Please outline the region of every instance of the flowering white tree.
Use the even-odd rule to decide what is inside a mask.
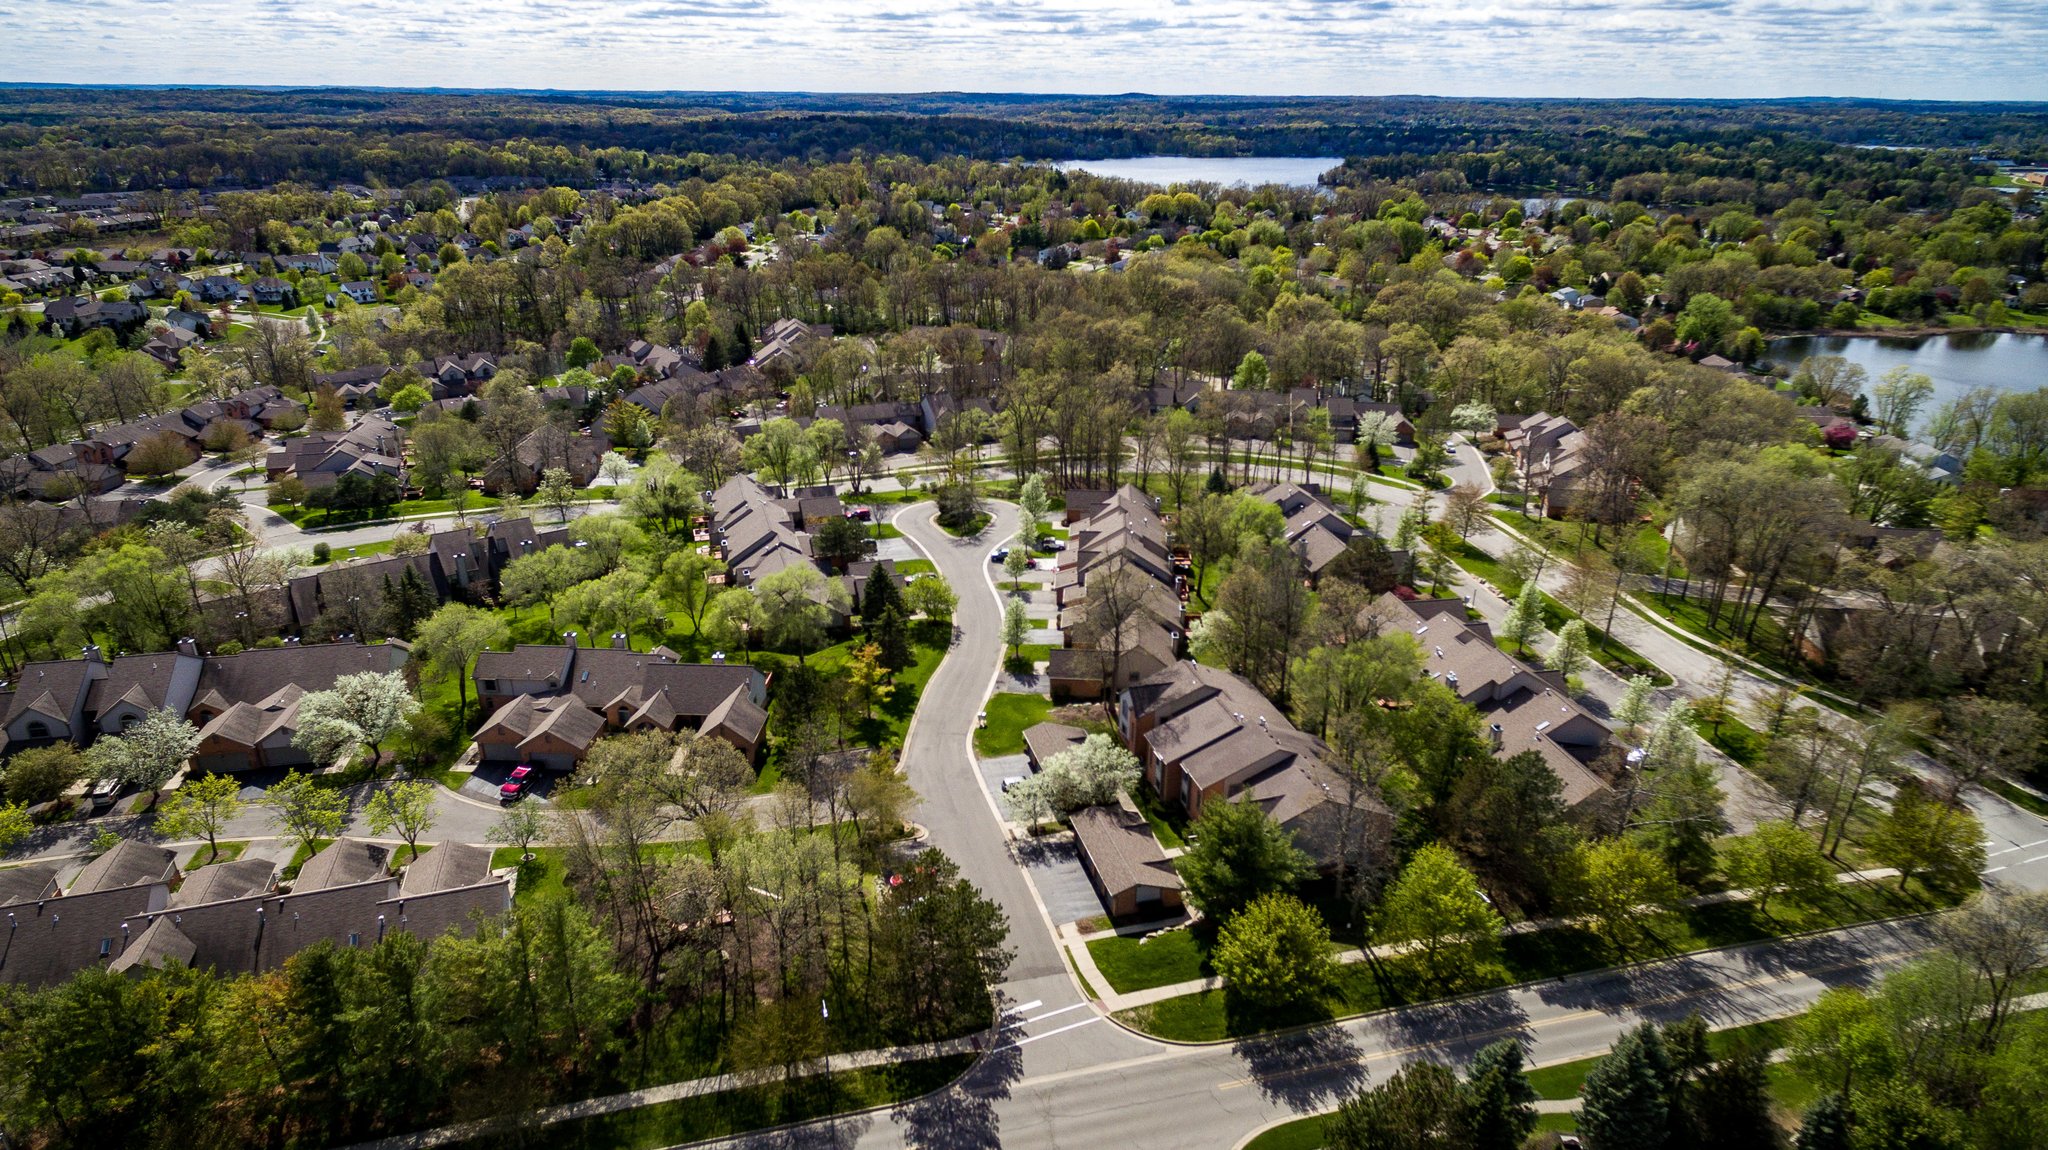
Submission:
[[[97,777],[153,790],[167,782],[196,749],[201,738],[198,729],[171,710],[163,709],[151,712],[117,737],[99,739],[85,754]]]
[[[1051,756],[1040,773],[1010,788],[1005,796],[1014,814],[1030,823],[1040,820],[1045,812],[1065,814],[1085,807],[1115,802],[1119,794],[1138,783],[1140,766],[1136,757],[1110,736],[1103,734],[1089,735],[1081,745]]]
[[[401,727],[420,707],[400,672],[388,672],[361,672],[340,677],[331,689],[306,694],[300,700],[293,743],[321,763],[333,763],[350,747],[358,743],[368,746],[375,763],[381,742]]]

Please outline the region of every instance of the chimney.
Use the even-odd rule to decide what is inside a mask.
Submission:
[[[578,645],[579,637],[577,632],[573,631],[568,631],[563,633],[564,644],[570,647],[574,647]]]
[[[191,657],[199,657],[200,653],[195,639],[191,637],[184,637],[179,640],[176,646],[179,654]]]
[[[617,650],[625,650],[629,648],[628,637],[626,633],[619,632],[611,634],[611,648]]]
[[[104,663],[101,647],[95,644],[85,646],[82,650],[82,656],[87,662]]]
[[[1496,753],[1502,750],[1504,745],[1504,733],[1501,724],[1493,723],[1489,729],[1491,748]]]
[[[713,652],[710,662],[714,665],[724,665],[726,660],[725,654],[722,650]]]

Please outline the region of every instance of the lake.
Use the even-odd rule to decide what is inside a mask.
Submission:
[[[1865,368],[1873,383],[1887,370],[1902,364],[1931,378],[1935,386],[1934,400],[1928,404],[1928,412],[1978,386],[2019,392],[2048,386],[2048,335],[2002,333],[1955,333],[1909,339],[1873,337],[1805,336],[1774,340],[1766,346],[1765,360],[1792,368],[1809,355],[1836,355]]]
[[[1177,183],[1206,182],[1222,185],[1255,187],[1270,184],[1315,188],[1320,176],[1343,163],[1340,158],[1292,157],[1221,157],[1147,156],[1117,159],[1063,161],[1054,165],[1062,170],[1084,170],[1100,177],[1136,180],[1165,186]]]

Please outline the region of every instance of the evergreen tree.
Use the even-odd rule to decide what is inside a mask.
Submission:
[[[1850,1150],[1850,1111],[1844,1095],[1838,1092],[1831,1092],[1818,1098],[1805,1114],[1795,1142],[1797,1150]]]
[[[1460,1089],[1466,1114],[1465,1125],[1472,1150],[1517,1150],[1537,1125],[1536,1092],[1525,1075],[1523,1047],[1512,1039],[1502,1039],[1480,1050],[1473,1058],[1466,1081]]]
[[[879,650],[881,664],[893,670],[900,670],[914,663],[915,655],[905,614],[899,605],[891,603],[868,630],[869,637]]]
[[[1667,1055],[1657,1027],[1652,1023],[1645,1023],[1623,1035],[1610,1053],[1599,1061],[1588,1074],[1581,1093],[1580,1130],[1593,1150],[1662,1150],[1669,1145],[1670,1115],[1667,1083],[1670,1075]]]
[[[1687,1106],[1690,1121],[1687,1125],[1700,1146],[1738,1146],[1760,1150],[1773,1150],[1783,1144],[1783,1136],[1773,1118],[1765,1054],[1751,1047],[1743,1047],[1706,1069],[1692,1086]]]
[[[423,621],[433,615],[440,605],[436,597],[416,568],[408,565],[395,584],[388,575],[384,579],[384,601],[383,620],[388,636],[411,641]]]

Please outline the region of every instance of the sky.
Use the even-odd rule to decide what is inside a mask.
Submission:
[[[1929,99],[2048,100],[2048,0],[1016,0],[340,0],[0,0],[0,80],[19,82],[426,86],[601,90],[1105,93],[1759,98],[1807,95]]]

